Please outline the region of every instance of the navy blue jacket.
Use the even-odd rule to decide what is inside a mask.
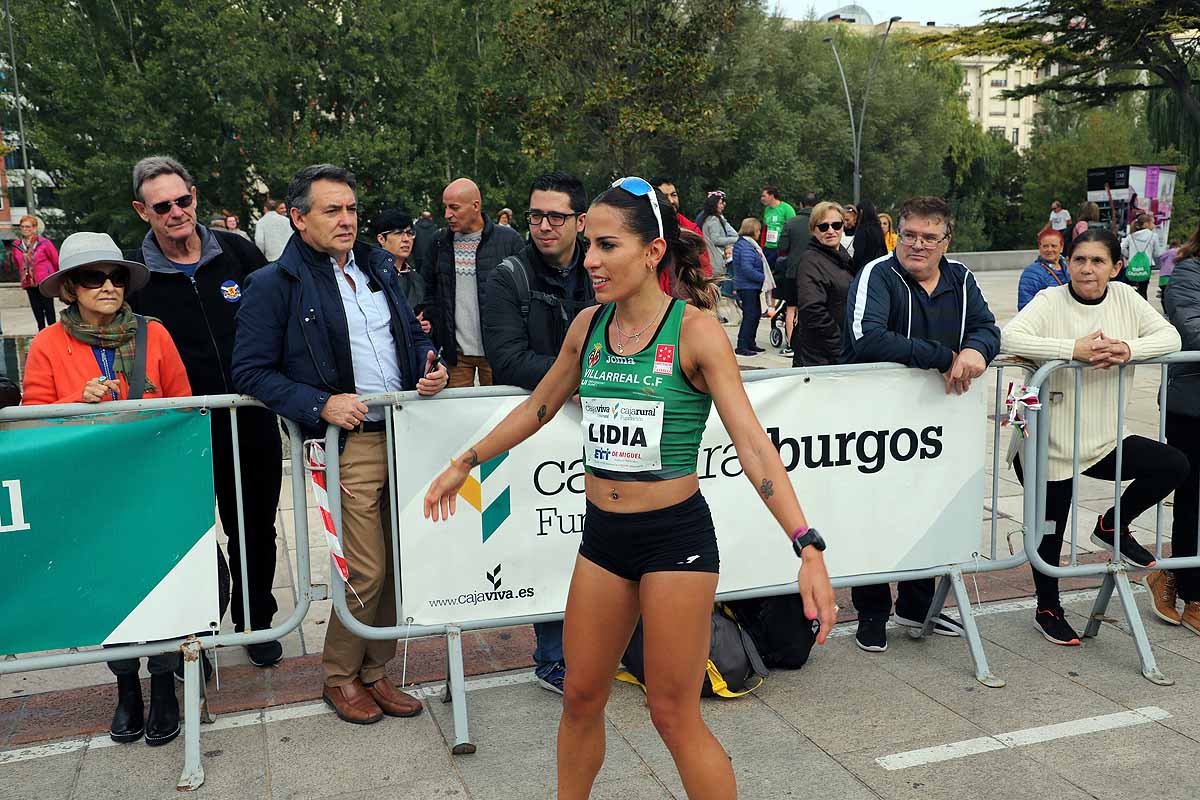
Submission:
[[[299,424],[306,437],[324,437],[326,422],[319,415],[331,395],[356,392],[345,311],[329,257],[312,249],[298,236],[292,237],[279,260],[255,272],[247,282],[237,317],[237,330],[233,353],[232,375],[237,391],[254,396],[278,414]],[[393,256],[378,247],[359,243],[354,246],[355,261],[386,296],[392,317],[391,331],[395,341],[403,387],[414,389],[432,346],[401,293]]]
[[[950,369],[955,354],[966,348],[976,349],[989,364],[1000,350],[1000,331],[974,276],[964,264],[943,257],[940,263],[940,280],[930,295],[911,277],[892,253],[867,264],[851,283],[848,294],[843,339],[842,363],[896,362],[907,366],[944,372]]]
[[[763,268],[763,257],[753,243],[743,236],[739,236],[733,247],[732,269],[734,277],[734,290],[743,291],[749,290],[760,291],[765,280],[765,276]]]

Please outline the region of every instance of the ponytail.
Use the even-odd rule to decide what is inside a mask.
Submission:
[[[688,230],[680,230],[678,237],[670,241],[669,259],[665,256],[659,266],[660,271],[668,266],[673,270],[675,282],[684,299],[703,310],[714,310],[717,306],[719,298],[715,280],[704,275],[700,259],[700,248],[705,246],[701,237]]]

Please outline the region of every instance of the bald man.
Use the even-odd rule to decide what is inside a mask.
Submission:
[[[525,243],[514,228],[495,225],[481,210],[482,200],[479,188],[471,179],[460,178],[453,181],[444,189],[443,198],[447,228],[434,239],[426,272],[426,316],[432,324],[432,337],[450,368],[450,388],[492,385],[492,372],[484,355],[481,310],[485,307],[484,294],[491,273],[502,260],[522,252]]]

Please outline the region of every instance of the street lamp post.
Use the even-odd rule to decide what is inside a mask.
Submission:
[[[847,104],[851,130],[853,162],[853,201],[856,206],[861,200],[861,148],[867,102],[874,73],[883,52],[891,27],[902,18],[894,15],[889,20],[882,37],[880,45],[876,52],[868,71],[857,126],[854,117],[854,112],[848,84],[834,37],[826,37],[822,40],[831,46],[842,82]]]
[[[10,65],[12,72],[14,88],[14,103],[17,113],[19,134],[21,142],[22,159],[27,213],[36,214],[36,197],[33,185],[33,177],[30,169],[26,143],[27,139],[23,121],[22,102],[18,74],[18,70],[12,26],[11,13],[9,7],[9,0],[4,0],[4,11],[10,48]]]

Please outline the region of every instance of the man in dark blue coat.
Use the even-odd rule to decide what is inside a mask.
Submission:
[[[323,437],[327,423],[344,428],[341,457],[342,519],[341,541],[354,593],[348,604],[358,621],[373,627],[392,627],[397,621],[390,533],[385,522],[388,497],[384,407],[367,407],[358,396],[412,390],[428,396],[442,391],[449,377],[401,293],[392,255],[378,248],[357,243],[357,210],[354,175],[336,166],[323,164],[305,167],[292,179],[287,198],[289,216],[296,231],[278,261],[256,272],[244,290],[231,371],[238,390],[257,397],[278,414],[299,423],[306,437]],[[343,720],[366,725],[384,716],[416,716],[422,703],[392,686],[385,676],[387,663],[395,654],[395,641],[368,641],[351,634],[334,613],[330,618],[323,655],[324,699]]]
[[[905,202],[899,212],[899,236],[895,252],[866,264],[849,287],[843,336],[843,363],[895,362],[919,369],[933,369],[941,373],[948,393],[964,394],[999,352],[1001,333],[973,274],[963,263],[945,258],[953,232],[953,216],[947,203],[939,197],[916,197]],[[851,593],[860,617],[855,643],[868,653],[887,650],[886,625],[893,604],[888,584],[855,587]],[[922,628],[934,595],[933,578],[898,583],[895,622],[904,627]],[[935,621],[935,633],[950,636],[961,635],[961,624],[944,614]]]

